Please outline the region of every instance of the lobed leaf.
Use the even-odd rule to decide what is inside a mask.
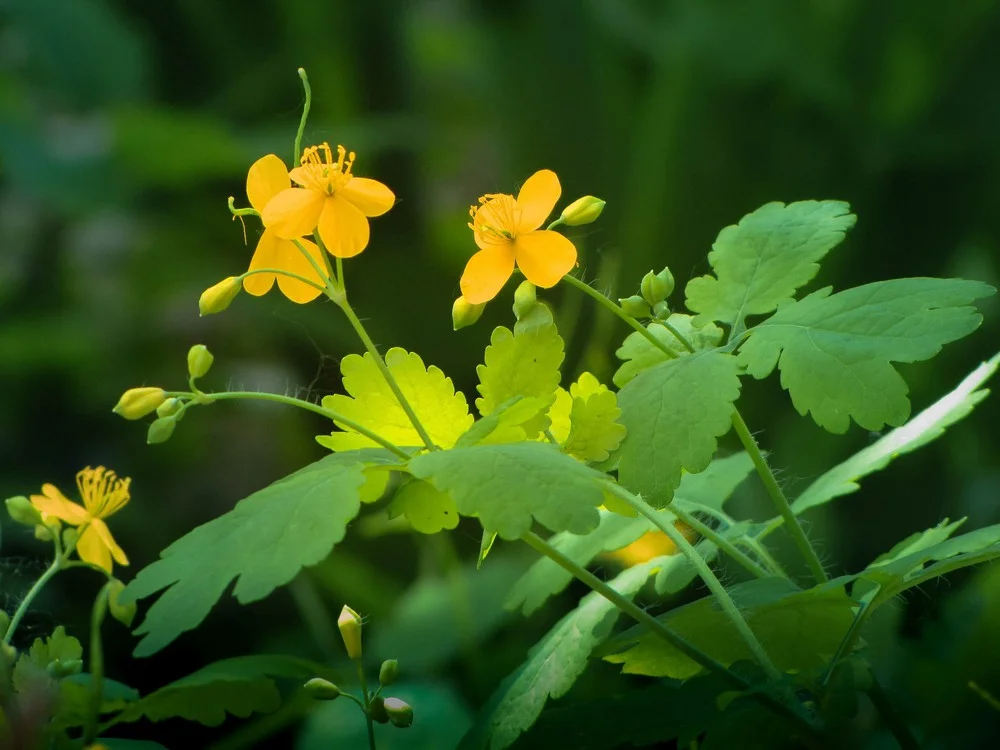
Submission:
[[[638,332],[632,332],[625,339],[615,355],[624,362],[613,375],[613,381],[620,389],[641,372],[672,358],[662,350],[655,346],[644,336]],[[722,341],[723,330],[710,322],[700,327],[694,326],[694,318],[689,315],[674,313],[668,317],[667,322],[689,342],[696,351],[714,348]],[[647,326],[647,330],[662,344],[679,357],[689,355],[688,351],[671,331],[664,326],[654,322]]]
[[[457,528],[459,515],[454,502],[450,496],[436,489],[432,484],[419,480],[412,480],[401,487],[391,502],[389,512],[390,518],[400,515],[405,516],[415,530],[424,534],[433,534],[446,529]]]
[[[897,426],[906,421],[910,408],[906,384],[891,363],[924,361],[938,353],[943,345],[969,334],[979,326],[983,317],[969,304],[996,291],[988,285],[976,281],[914,278],[873,283],[831,295],[829,286],[783,308],[750,332],[739,353],[739,362],[754,378],[763,379],[777,367],[781,370],[781,385],[788,391],[797,410],[803,415],[810,413],[817,424],[834,433],[845,433],[852,419],[867,430],[879,430],[886,424]]]
[[[565,452],[584,461],[597,462],[606,461],[622,442],[626,433],[625,427],[618,422],[622,410],[618,408],[616,395],[586,371],[570,388],[569,394],[572,400],[569,418],[570,428],[562,447]]]

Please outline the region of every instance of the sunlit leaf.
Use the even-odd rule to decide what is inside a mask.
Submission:
[[[803,415],[810,413],[819,425],[834,433],[846,432],[852,418],[865,429],[878,430],[885,424],[897,426],[906,421],[910,408],[906,384],[891,362],[917,362],[935,356],[945,344],[969,334],[978,327],[983,317],[969,304],[996,291],[982,282],[953,279],[908,278],[868,284],[831,295],[829,286],[783,308],[753,330],[739,352],[739,361],[754,378],[764,378],[777,367],[781,370],[781,385],[788,391],[797,410]]]
[[[496,444],[518,442],[528,439],[528,431],[537,434],[538,416],[548,408],[551,398],[526,397],[516,396],[503,404],[491,414],[480,418],[465,432],[461,435],[456,443],[456,447],[468,447],[474,445]]]
[[[608,459],[612,451],[618,448],[625,436],[626,429],[618,420],[622,411],[618,408],[616,394],[612,392],[591,374],[585,372],[570,388],[572,403],[570,414],[570,430],[562,446],[564,451],[582,460],[600,463]]]
[[[431,484],[417,479],[404,484],[396,494],[390,506],[390,516],[403,514],[415,530],[424,534],[433,534],[446,529],[453,529],[457,527],[459,515],[454,502],[449,495],[438,490]]]
[[[624,362],[613,375],[613,382],[620,388],[641,372],[670,359],[669,355],[651,343],[648,339],[638,332],[632,332],[625,339],[615,355]],[[723,330],[710,321],[700,328],[693,325],[694,318],[689,315],[674,313],[668,317],[667,322],[690,343],[696,351],[713,348],[720,343],[723,335]],[[654,337],[677,356],[686,356],[689,352],[669,329],[653,321],[647,328]]]

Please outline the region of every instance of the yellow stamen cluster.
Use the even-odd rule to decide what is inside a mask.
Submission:
[[[85,507],[93,517],[102,518],[112,514],[129,502],[130,498],[130,478],[119,479],[114,471],[109,470],[102,466],[95,468],[88,467],[78,473],[76,479],[78,488]]]
[[[508,242],[514,239],[520,211],[513,196],[506,194],[487,194],[479,198],[479,205],[470,206],[470,215],[473,220],[468,225],[483,242],[490,244],[501,242]]]
[[[337,145],[337,158],[334,162],[332,148],[325,142],[318,146],[312,146],[305,149],[301,158],[301,175],[303,179],[303,186],[330,195],[349,181],[352,177],[351,170],[356,157],[355,151],[348,152],[343,145]]]

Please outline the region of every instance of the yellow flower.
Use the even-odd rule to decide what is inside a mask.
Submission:
[[[368,218],[382,215],[394,205],[395,197],[390,188],[375,180],[353,176],[351,171],[355,158],[354,152],[348,153],[342,145],[337,147],[338,156],[335,162],[329,144],[305,148],[300,165],[289,173],[291,179],[301,187],[286,187],[272,197],[261,213],[264,225],[280,238],[289,239],[316,232],[331,255],[342,258],[352,257],[363,251],[368,244],[370,233]]]
[[[319,268],[323,268],[323,260],[319,249],[316,244],[297,235],[284,238],[280,237],[271,229],[265,227],[250,263],[249,270],[272,268],[288,271],[312,280],[322,288],[327,284],[313,266],[291,240],[298,240],[314,259]],[[251,167],[247,179],[247,196],[252,206],[260,213],[275,196],[291,187],[289,172],[280,158],[272,154],[259,158]],[[261,297],[272,288],[276,279],[280,291],[291,301],[301,304],[308,303],[321,294],[321,290],[288,276],[265,273],[259,273],[244,277],[243,286],[248,293]]]
[[[121,565],[128,565],[128,558],[115,541],[108,527],[103,520],[124,507],[130,500],[129,488],[130,478],[119,479],[114,472],[100,466],[95,469],[88,467],[77,474],[77,485],[84,506],[69,501],[53,484],[43,484],[42,495],[31,495],[31,503],[45,516],[52,516],[74,526],[83,527],[75,547],[81,560],[102,568],[110,573],[113,567],[112,558]]]
[[[538,230],[553,209],[561,194],[561,188],[557,175],[550,170],[539,170],[526,181],[516,198],[506,194],[487,194],[479,199],[479,206],[470,207],[475,241],[481,249],[468,261],[460,282],[462,294],[470,304],[484,304],[495,297],[513,273],[516,264],[527,279],[537,286],[547,288],[554,286],[576,264],[577,254],[575,246],[564,236],[554,231]]]

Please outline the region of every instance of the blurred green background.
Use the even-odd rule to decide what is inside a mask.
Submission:
[[[223,404],[193,411],[166,445],[146,447],[144,426],[123,421],[109,411],[124,389],[141,385],[183,387],[187,347],[205,342],[217,357],[206,386],[269,390],[318,398],[337,389],[339,357],[361,348],[331,304],[293,305],[275,292],[262,299],[241,296],[225,314],[199,319],[196,301],[203,288],[246,269],[259,227],[247,222],[248,243],[225,207],[228,195],[245,206],[245,169],[265,152],[289,159],[302,100],[296,67],[308,69],[315,99],[305,141],[343,143],[359,153],[355,171],[389,184],[400,200],[390,214],[375,220],[369,250],[346,266],[351,299],[379,345],[414,349],[474,397],[475,368],[493,325],[510,322],[510,286],[473,328],[451,332],[450,308],[464,262],[474,250],[466,209],[484,192],[511,192],[537,168],[552,168],[562,177],[564,202],[591,193],[609,202],[600,221],[575,233],[583,275],[618,296],[632,294],[643,272],[669,264],[680,283],[707,271],[705,255],[718,231],[768,200],[848,199],[859,216],[858,226],[824,264],[818,283],[838,288],[899,276],[963,276],[997,284],[1000,248],[1000,9],[994,1],[826,0],[507,0],[253,1],[5,0],[0,14],[0,495],[28,494],[47,481],[71,491],[76,470],[101,463],[133,478],[133,502],[112,524],[132,561],[126,579],[189,529],[228,510],[238,499],[325,453],[311,438],[331,427],[309,414],[252,404]],[[477,528],[463,525],[450,539],[377,536],[378,523],[358,522],[344,547],[293,586],[247,608],[225,601],[200,628],[150,660],[128,661],[133,639],[116,624],[110,674],[146,691],[217,657],[283,649],[319,658],[339,652],[316,607],[335,613],[345,601],[369,615],[372,652],[396,656],[413,680],[416,708],[455,734],[580,591],[516,626],[497,606],[524,559],[513,544],[478,576],[461,566],[478,552]],[[994,398],[937,443],[865,482],[863,489],[808,520],[834,571],[857,569],[903,536],[949,517],[970,516],[969,526],[1000,522],[999,405]],[[883,667],[899,685],[916,686],[908,711],[925,711],[948,694],[967,732],[987,732],[997,724],[963,686],[971,662],[981,685],[1000,693],[1000,659],[985,616],[999,610],[1000,584],[983,574],[954,579],[910,598],[884,630],[896,653],[917,652],[935,668],[914,678],[912,658],[894,657]],[[774,378],[745,388],[745,413],[791,491],[873,438],[859,429],[834,437],[796,415]],[[567,378],[586,367],[608,380],[624,329],[567,289],[544,295],[558,308],[568,340]],[[999,347],[1000,311],[995,299],[982,306],[987,322],[975,336],[947,348],[935,363],[904,367],[916,410],[928,404]],[[30,636],[67,621],[81,638],[96,580],[67,573],[25,623]],[[9,608],[43,566],[45,549],[27,531],[5,525],[0,590]],[[237,724],[210,731],[175,723],[129,729],[172,747],[201,747],[227,736]],[[340,719],[328,713],[311,721],[300,747],[330,747]],[[295,731],[275,726],[276,736],[238,735],[225,746],[291,747]],[[576,689],[580,696],[615,683],[615,669],[600,663]],[[976,658],[944,654],[963,626],[980,630],[960,636]],[[743,507],[762,518],[766,511],[754,486],[744,488]],[[446,747],[440,736],[405,747]],[[960,605],[978,613],[972,620],[954,615]]]

